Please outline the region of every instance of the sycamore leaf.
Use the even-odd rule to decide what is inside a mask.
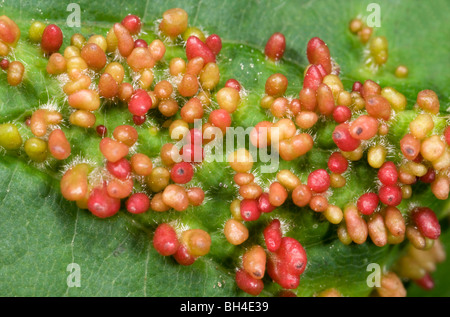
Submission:
[[[306,44],[311,37],[319,36],[327,43],[334,59],[339,64],[345,89],[350,90],[354,80],[374,79],[383,86],[391,85],[408,98],[407,111],[398,115],[392,125],[390,159],[398,161],[398,141],[407,131],[417,93],[424,89],[433,89],[440,97],[442,113],[448,113],[450,77],[445,74],[450,65],[448,57],[450,30],[436,21],[446,21],[450,7],[447,1],[434,1],[432,6],[425,2],[379,1],[381,12],[381,27],[375,30],[376,34],[385,36],[389,42],[389,59],[387,64],[375,73],[364,65],[365,48],[348,30],[348,21],[357,16],[368,17],[367,1],[206,1],[167,1],[163,0],[133,1],[77,1],[81,9],[81,27],[69,27],[65,21],[70,13],[65,2],[7,0],[0,4],[0,15],[7,15],[19,25],[22,35],[13,56],[27,67],[24,81],[18,88],[7,85],[5,72],[0,74],[0,123],[13,122],[18,126],[24,140],[32,136],[24,121],[34,110],[47,104],[55,105],[63,114],[66,121],[62,127],[72,145],[72,157],[62,162],[51,160],[42,165],[30,162],[23,150],[2,152],[0,163],[0,295],[24,296],[247,296],[235,286],[234,273],[246,248],[256,243],[263,245],[262,230],[272,218],[282,219],[287,235],[298,239],[307,251],[308,265],[296,293],[300,296],[310,296],[333,286],[345,296],[367,296],[373,290],[366,284],[368,263],[377,263],[387,270],[399,255],[402,246],[376,247],[369,241],[362,245],[342,245],[336,237],[336,227],[308,208],[300,208],[288,203],[254,223],[249,223],[250,239],[239,247],[231,246],[223,236],[223,223],[230,218],[229,203],[238,196],[232,171],[226,162],[201,163],[192,182],[206,190],[206,200],[203,205],[180,213],[172,210],[166,213],[148,212],[142,215],[132,215],[123,210],[110,219],[98,219],[85,210],[81,210],[61,196],[59,182],[64,167],[75,159],[86,159],[94,165],[101,166],[104,161],[98,146],[100,139],[93,129],[86,130],[68,125],[69,108],[59,79],[44,72],[47,63],[38,46],[28,40],[28,29],[33,19],[59,25],[65,34],[63,48],[69,45],[71,35],[78,32],[87,37],[93,33],[105,35],[112,25],[130,13],[140,15],[144,24],[142,38],[149,41],[158,37],[156,22],[168,8],[181,7],[188,12],[190,25],[199,27],[209,34],[218,33],[225,44],[218,59],[221,73],[220,88],[228,78],[236,78],[246,90],[246,96],[238,110],[233,115],[233,126],[250,127],[262,120],[271,120],[270,116],[259,104],[267,77],[274,73],[283,73],[289,80],[287,95],[296,96],[301,88],[304,71],[308,64],[305,53]],[[163,258],[152,248],[151,239],[157,223],[175,221],[181,226],[205,229],[212,237],[211,252],[189,267],[180,266],[171,257]],[[305,156],[290,162],[280,162],[279,168],[293,170],[304,183],[309,172],[317,168],[325,168],[328,155],[336,148],[330,139],[333,125],[321,123],[310,132],[317,138],[317,146]],[[347,176],[347,187],[333,191],[329,201],[341,207],[376,186],[376,174],[365,158],[352,164]],[[157,159],[161,146],[170,140],[167,129],[162,129],[163,118],[153,111],[148,123],[138,128],[139,142],[137,150]],[[398,207],[406,213],[411,203],[429,206],[444,220],[450,211],[449,201],[437,201],[428,187],[413,185],[414,196]],[[96,114],[98,124],[104,124],[110,132],[119,124],[133,124],[124,104],[109,104],[105,102]],[[287,40],[285,58],[278,64],[265,60],[263,49],[268,38],[275,31],[283,32]],[[172,57],[185,57],[184,48],[167,43],[166,57],[155,69],[155,82],[168,77],[164,70]],[[67,279],[71,271],[68,265],[72,263],[78,264],[81,271],[80,287],[68,287]],[[437,295],[449,294],[448,275],[439,270]],[[267,277],[261,296],[275,296],[281,288]],[[399,63],[409,66],[410,74],[407,79],[397,79],[392,72]],[[261,185],[266,186],[275,179],[276,173],[260,174]],[[411,293],[424,295],[413,286]],[[442,131],[445,122],[435,128]],[[447,231],[444,242],[449,240]]]

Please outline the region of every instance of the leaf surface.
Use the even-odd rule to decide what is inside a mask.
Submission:
[[[333,286],[345,296],[367,296],[373,290],[367,286],[367,265],[375,262],[388,269],[399,254],[400,246],[376,247],[369,241],[362,245],[343,246],[336,237],[336,227],[308,208],[298,208],[290,202],[254,223],[249,223],[250,239],[238,247],[230,246],[223,234],[223,225],[230,217],[229,204],[239,193],[233,182],[233,173],[226,162],[201,163],[192,182],[206,190],[206,201],[202,206],[179,213],[173,210],[166,213],[149,212],[142,215],[132,215],[123,210],[110,219],[100,219],[64,200],[60,193],[59,182],[65,165],[76,159],[87,159],[98,167],[104,163],[98,147],[100,139],[93,129],[87,130],[64,124],[63,129],[72,145],[72,156],[64,162],[50,160],[44,165],[32,164],[23,151],[5,153],[0,159],[0,295],[24,296],[247,296],[235,286],[234,272],[246,247],[256,243],[263,245],[262,230],[274,216],[282,220],[286,234],[299,240],[307,251],[308,265],[296,293],[300,296],[310,296]],[[233,126],[251,127],[262,120],[271,120],[270,115],[259,104],[267,77],[274,73],[283,73],[289,80],[288,96],[296,97],[302,85],[304,69],[309,65],[305,55],[306,44],[311,37],[319,36],[328,44],[331,54],[341,69],[341,77],[347,91],[355,80],[373,79],[381,84],[393,86],[408,98],[408,109],[393,120],[390,142],[394,149],[389,155],[392,160],[399,161],[398,141],[407,131],[417,93],[424,89],[432,89],[440,96],[442,112],[446,113],[450,104],[449,86],[450,78],[445,72],[449,68],[448,49],[449,28],[435,21],[447,21],[448,1],[435,1],[432,6],[424,2],[380,1],[382,26],[375,32],[389,39],[389,62],[376,73],[364,66],[364,48],[348,30],[348,22],[357,15],[367,16],[367,1],[163,1],[113,1],[107,2],[80,1],[82,25],[79,29],[66,26],[67,3],[42,1],[6,1],[0,4],[0,12],[14,19],[23,33],[14,54],[26,67],[26,75],[23,85],[11,88],[6,82],[6,73],[0,74],[0,123],[13,122],[19,127],[24,140],[32,136],[24,122],[36,108],[48,103],[56,105],[68,122],[69,108],[59,80],[45,72],[47,60],[36,46],[27,39],[28,28],[33,19],[59,24],[65,35],[63,47],[69,45],[71,34],[79,32],[87,36],[94,33],[105,35],[112,25],[129,13],[137,14],[143,19],[145,34],[141,37],[149,41],[158,37],[156,22],[168,8],[181,7],[188,12],[190,25],[200,27],[209,34],[216,33],[222,37],[224,45],[218,60],[221,72],[220,88],[228,78],[236,78],[246,90],[246,97],[233,116]],[[151,247],[152,234],[158,223],[177,220],[177,225],[207,230],[212,236],[211,252],[189,267],[180,266],[171,258],[163,258]],[[330,142],[332,126],[322,123],[311,132],[318,140],[317,146],[305,156],[290,162],[280,162],[280,169],[291,169],[305,182],[309,172],[317,168],[326,168],[327,156],[337,148]],[[345,188],[334,190],[329,201],[341,207],[376,186],[376,172],[368,166],[366,156],[359,162],[352,163]],[[160,128],[164,119],[155,112],[147,125],[138,128],[140,142],[136,150],[156,159],[161,145],[169,141],[167,129]],[[125,104],[104,103],[97,115],[97,124],[104,124],[110,132],[119,124],[133,124]],[[449,215],[449,202],[436,200],[427,186],[413,185],[414,197],[399,207],[406,214],[411,202],[432,207],[443,220]],[[270,35],[278,30],[287,38],[287,51],[282,62],[275,64],[264,59],[263,48]],[[171,57],[185,57],[183,48],[168,44],[165,61],[155,69],[155,82],[168,77],[163,71]],[[66,267],[71,263],[78,263],[81,269],[81,287],[68,287],[67,280],[70,273]],[[406,79],[397,79],[392,72],[399,63],[409,66],[410,76]],[[265,277],[265,288],[261,296],[274,296],[281,288]],[[449,293],[445,275],[440,273],[439,292]],[[275,179],[276,173],[261,175],[260,182],[266,186]],[[411,294],[420,294],[413,286]],[[442,132],[443,124],[435,128]]]

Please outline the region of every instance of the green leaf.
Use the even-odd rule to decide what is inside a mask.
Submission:
[[[296,293],[300,296],[312,296],[325,289],[335,287],[345,296],[367,296],[373,290],[366,284],[368,263],[377,263],[387,270],[399,255],[402,246],[376,247],[369,241],[362,245],[342,245],[336,237],[336,227],[308,208],[299,208],[288,202],[269,215],[263,215],[259,221],[247,224],[251,238],[238,248],[229,244],[222,233],[223,224],[230,218],[229,203],[237,197],[238,191],[233,182],[233,173],[226,162],[203,163],[197,169],[193,183],[207,190],[205,204],[181,213],[172,210],[165,213],[148,212],[142,215],[132,215],[123,210],[110,219],[99,219],[64,199],[60,194],[59,181],[65,166],[74,160],[85,159],[98,167],[104,163],[98,147],[100,139],[92,128],[88,130],[63,125],[63,129],[72,145],[72,156],[63,163],[50,159],[44,165],[30,162],[23,150],[4,153],[0,160],[0,294],[25,296],[247,296],[235,286],[234,273],[246,248],[256,243],[263,245],[262,230],[272,218],[279,218],[284,224],[285,234],[299,240],[307,251],[308,264]],[[33,135],[23,122],[36,109],[50,102],[61,110],[67,123],[69,111],[66,99],[58,79],[45,73],[47,61],[37,46],[27,40],[28,27],[34,19],[59,24],[65,35],[63,48],[70,44],[70,35],[79,32],[87,36],[94,33],[105,35],[112,25],[129,13],[137,14],[143,19],[145,34],[141,37],[150,41],[156,37],[156,22],[168,8],[181,7],[188,12],[190,25],[221,36],[224,44],[218,60],[221,73],[220,88],[228,78],[236,78],[247,91],[246,99],[233,115],[233,126],[251,127],[262,120],[271,120],[271,115],[259,106],[267,76],[279,72],[287,76],[289,83],[287,95],[296,97],[302,86],[303,73],[308,64],[305,52],[310,37],[319,36],[327,43],[334,59],[340,65],[342,81],[349,91],[354,80],[374,79],[383,86],[390,85],[407,96],[409,110],[397,116],[392,124],[389,142],[394,148],[388,153],[393,160],[398,160],[398,141],[406,133],[418,91],[433,89],[440,98],[442,112],[447,113],[450,105],[449,77],[444,73],[450,64],[448,57],[448,41],[450,31],[434,21],[446,21],[449,4],[444,0],[428,5],[423,2],[412,4],[405,1],[378,1],[381,9],[381,27],[375,30],[377,35],[384,35],[389,41],[389,59],[387,64],[376,72],[364,66],[364,47],[348,30],[348,21],[359,15],[366,17],[370,14],[366,9],[370,1],[193,1],[111,1],[106,4],[99,1],[79,1],[82,12],[80,29],[67,27],[67,3],[42,1],[7,1],[0,4],[0,15],[8,15],[19,25],[22,35],[13,56],[27,66],[24,82],[18,88],[7,85],[5,72],[0,74],[0,123],[13,122],[18,126],[24,141]],[[163,258],[153,248],[151,241],[156,224],[175,220],[179,226],[206,229],[212,236],[211,252],[188,267],[179,266],[171,257]],[[317,168],[326,168],[326,159],[337,147],[330,141],[333,125],[320,124],[311,131],[319,144],[306,155],[291,162],[280,162],[280,169],[291,169],[304,183],[309,172]],[[347,175],[347,187],[333,191],[329,201],[341,207],[376,186],[374,169],[369,168],[365,156],[361,161],[353,163]],[[161,128],[163,119],[154,112],[149,124],[139,127],[139,144],[137,150],[157,159],[161,146],[170,140],[166,129]],[[427,186],[413,185],[414,197],[398,207],[406,214],[411,204],[427,205],[435,210],[442,220],[449,214],[449,202],[436,200]],[[98,124],[104,124],[110,132],[119,124],[133,124],[125,105],[120,103],[116,105],[105,104],[96,114]],[[284,60],[276,64],[266,60],[263,53],[264,45],[271,34],[278,31],[286,35],[287,47]],[[164,68],[172,57],[185,57],[183,48],[167,43],[166,59],[155,69],[155,82],[165,78]],[[81,287],[68,287],[67,280],[70,273],[66,267],[71,263],[77,263],[81,269]],[[275,296],[281,288],[266,277],[262,296]],[[397,79],[392,72],[399,63],[409,66],[410,74],[407,79]],[[440,270],[436,277],[440,279],[436,293],[449,294],[448,279]],[[262,174],[258,179],[265,188],[275,179],[276,173]],[[420,294],[413,286],[411,294]],[[446,232],[443,239],[449,243]]]

